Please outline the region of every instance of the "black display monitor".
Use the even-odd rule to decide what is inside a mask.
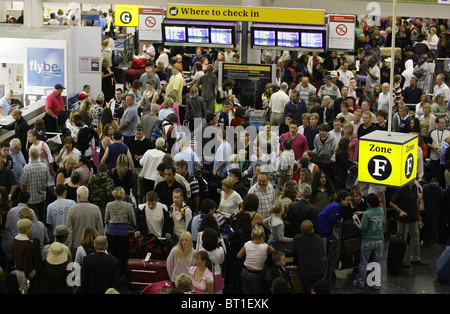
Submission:
[[[254,29],[253,32],[253,45],[256,46],[264,46],[271,47],[276,46],[276,31],[274,30]]]
[[[281,47],[292,48],[299,48],[300,46],[300,33],[297,31],[282,30],[284,31],[278,31],[277,34],[277,46]]]
[[[181,43],[186,42],[186,30],[185,26],[166,25],[164,28],[165,40],[166,42],[177,43]]]
[[[324,38],[324,32],[318,31],[305,31],[307,32],[302,31],[300,35],[300,45],[302,48],[323,49],[324,49],[325,45]]]
[[[210,42],[209,37],[209,27],[194,27],[188,26],[187,30],[188,34],[187,35],[187,39],[188,43],[202,43],[206,44]]]
[[[210,32],[211,44],[232,45],[233,43],[233,29],[231,28],[219,28],[212,26],[211,25]]]

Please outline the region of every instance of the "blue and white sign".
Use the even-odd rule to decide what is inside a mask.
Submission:
[[[58,83],[64,86],[65,82],[64,80],[65,76],[65,53],[64,49],[54,48],[37,48],[27,47],[27,86],[35,86],[52,87]]]

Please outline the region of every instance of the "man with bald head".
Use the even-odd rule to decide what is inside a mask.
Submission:
[[[393,95],[390,92],[390,87],[389,83],[383,83],[381,88],[382,92],[379,94],[378,99],[378,105],[377,110],[381,110],[382,109],[386,111],[387,112],[389,112],[389,99],[390,95]]]

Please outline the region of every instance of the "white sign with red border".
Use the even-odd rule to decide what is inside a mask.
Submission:
[[[163,20],[163,9],[159,8],[139,8],[139,40],[158,42],[162,42],[162,27],[161,27]]]
[[[355,25],[356,17],[352,15],[329,15],[329,27],[328,50],[335,50],[337,49],[342,50],[354,51],[355,35]]]

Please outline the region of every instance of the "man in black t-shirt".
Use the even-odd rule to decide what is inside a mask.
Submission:
[[[183,191],[183,197],[186,202],[187,198],[188,200],[185,187],[182,184],[175,180],[176,169],[172,166],[166,166],[164,173],[164,181],[160,182],[155,186],[154,191],[158,194],[160,203],[165,204],[169,208],[173,204],[173,200],[172,195],[174,190],[178,188]]]

